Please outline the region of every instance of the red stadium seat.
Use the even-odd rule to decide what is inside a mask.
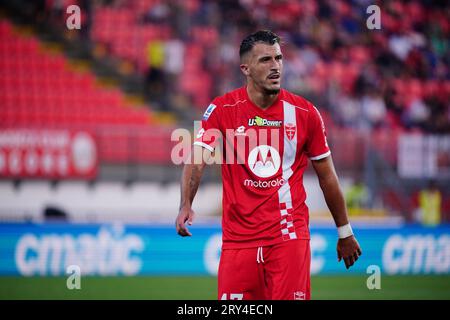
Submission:
[[[104,134],[100,134],[100,157],[111,162],[126,162],[130,160],[129,146],[130,130],[125,128],[132,126],[138,126],[143,130],[153,130],[149,126],[151,119],[151,112],[144,106],[137,108],[128,106],[122,92],[116,88],[104,88],[97,85],[93,74],[89,72],[77,72],[68,67],[67,60],[62,54],[48,53],[39,50],[39,42],[36,38],[20,36],[13,33],[11,24],[0,19],[0,35],[3,39],[0,43],[0,106],[0,126],[5,127],[30,128],[66,128],[70,127],[85,128],[91,128],[95,133],[103,132],[104,125],[110,127]],[[105,10],[103,19],[113,27],[115,21],[124,26],[121,42],[123,52],[127,57],[131,57],[132,53],[126,43],[133,37],[132,28],[128,28],[132,13],[125,11]],[[146,33],[152,31],[155,37],[162,29],[158,27],[150,27],[145,29]],[[148,157],[147,161],[158,160],[161,155],[157,155],[155,159]],[[166,32],[162,35],[167,36]]]

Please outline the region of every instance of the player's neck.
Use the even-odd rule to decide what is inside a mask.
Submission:
[[[264,110],[265,110],[275,103],[278,97],[279,93],[269,94],[266,93],[259,90],[252,85],[251,84],[247,84],[246,90],[249,97],[252,102],[258,107]]]

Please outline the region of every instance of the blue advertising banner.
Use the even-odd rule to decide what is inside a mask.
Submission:
[[[183,238],[177,235],[172,225],[135,225],[113,224],[101,225],[44,223],[46,224],[0,224],[0,275],[49,276],[66,274],[67,267],[73,265],[80,266],[83,275],[198,275],[217,274],[221,245],[221,225],[195,225],[191,227],[192,237]],[[311,247],[312,251],[311,274],[367,273],[368,268],[379,267],[384,274],[450,274],[450,226],[427,228],[416,226],[393,228],[353,228],[364,253],[350,270],[346,270],[343,262],[337,263],[336,246],[337,236],[335,228],[311,228]]]

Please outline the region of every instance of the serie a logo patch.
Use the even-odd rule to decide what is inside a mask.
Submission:
[[[203,115],[203,118],[202,119],[206,121],[210,116],[216,107],[216,105],[212,104],[210,104]]]

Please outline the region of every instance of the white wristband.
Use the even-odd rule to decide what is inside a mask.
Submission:
[[[338,234],[339,239],[343,239],[353,235],[353,233],[352,228],[350,224],[347,224],[337,228]]]

